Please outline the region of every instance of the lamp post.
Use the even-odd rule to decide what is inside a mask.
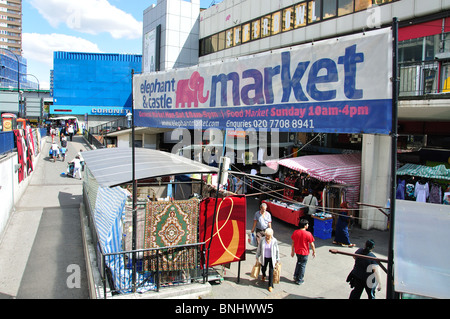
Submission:
[[[43,104],[39,98],[40,84],[39,80],[35,75],[31,74],[25,74],[25,76],[29,76],[27,75],[33,76],[37,81],[38,87],[37,91],[38,90],[37,94],[38,96],[40,108],[40,115],[38,121],[38,122],[40,125],[43,117]],[[28,80],[27,81],[28,83]]]
[[[21,112],[20,111],[20,62],[18,56],[12,51],[6,48],[2,48],[0,49],[8,51],[13,54],[17,61],[18,68],[17,73],[17,88],[18,96],[19,112],[19,116]]]

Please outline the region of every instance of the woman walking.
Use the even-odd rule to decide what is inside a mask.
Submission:
[[[346,247],[354,247],[355,245],[350,242],[348,228],[349,220],[352,216],[349,212],[348,207],[348,203],[346,202],[342,202],[340,206],[341,207],[341,211],[339,212],[339,216],[336,224],[335,235],[335,239],[332,244],[335,244],[340,245]]]
[[[262,280],[265,281],[267,268],[269,266],[269,270],[268,289],[271,293],[273,289],[273,274],[276,263],[280,261],[278,244],[276,238],[273,237],[273,229],[268,227],[265,231],[265,236],[260,241],[256,253],[256,258],[259,258],[262,266]]]

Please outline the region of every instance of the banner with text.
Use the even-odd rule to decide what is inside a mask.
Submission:
[[[390,27],[373,31],[296,46],[210,64],[202,64],[192,67],[161,72],[135,75],[133,85],[135,126],[174,128],[262,129],[299,132],[390,134],[392,126],[392,36]]]

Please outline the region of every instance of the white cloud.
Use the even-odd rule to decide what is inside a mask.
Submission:
[[[97,35],[105,32],[110,34],[113,38],[118,39],[122,38],[135,39],[140,38],[142,34],[142,22],[137,21],[132,15],[125,12],[112,5],[106,0],[31,0],[31,3],[48,22],[54,28],[58,27],[61,23],[66,25],[69,28],[76,31],[89,34]]]
[[[27,59],[28,73],[38,77],[42,89],[43,88],[49,88],[49,77],[50,71],[53,67],[53,51],[84,52],[100,53],[102,52],[96,44],[82,38],[61,34],[49,34],[23,33],[23,56]]]
[[[61,34],[49,34],[23,33],[23,55],[27,60],[31,59],[39,62],[44,63],[50,67],[53,65],[53,51],[63,51],[86,52],[101,53],[101,51],[97,45],[85,39],[77,37]]]

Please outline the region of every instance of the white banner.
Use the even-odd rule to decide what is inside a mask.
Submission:
[[[162,72],[135,75],[133,88],[136,125],[158,127],[181,127],[192,128],[199,123],[205,128],[260,128],[269,129],[276,128],[286,131],[302,131],[356,133],[372,133],[389,134],[392,124],[392,91],[391,87],[392,67],[392,37],[391,28],[387,28],[354,35],[326,40],[211,64],[203,64],[193,67]]]

